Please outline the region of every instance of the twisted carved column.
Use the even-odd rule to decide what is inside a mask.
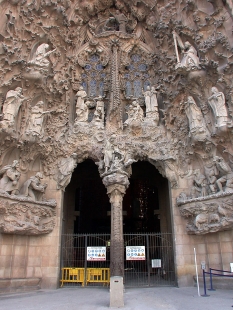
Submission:
[[[123,197],[129,184],[128,178],[126,175],[119,173],[113,173],[103,178],[103,182],[107,189],[107,192],[109,196],[111,205],[111,232],[110,255],[110,264],[111,276],[122,276],[123,278],[124,272],[124,249],[123,230],[123,226],[122,205]]]

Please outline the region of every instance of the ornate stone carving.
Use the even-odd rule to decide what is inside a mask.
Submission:
[[[179,198],[177,201],[181,215],[186,218],[187,218],[188,222],[186,227],[188,234],[205,234],[220,231],[232,229],[233,225],[233,209],[232,205],[233,201],[233,195],[229,193],[219,193],[204,198],[202,197],[194,199],[185,199],[185,196]]]
[[[47,187],[47,183],[43,184],[41,183],[41,179],[43,179],[43,177],[42,173],[38,172],[34,177],[32,177],[24,183],[20,190],[19,194],[26,197],[30,197],[33,200],[37,201],[41,201],[43,200],[43,196]]]
[[[27,199],[12,195],[9,195],[0,193],[0,232],[8,234],[35,235],[46,234],[51,232],[55,225],[55,219],[56,213],[54,209],[56,206],[56,201],[44,202],[36,202],[28,201]]]
[[[218,91],[219,90],[215,87],[212,87],[211,90],[212,94],[208,99],[208,101],[213,111],[215,119],[215,126],[218,128],[224,127],[228,125],[229,123],[228,114],[227,109],[225,103],[225,97],[223,93]]]
[[[47,114],[51,113],[51,111],[44,111],[44,102],[42,101],[40,101],[36,103],[35,106],[31,107],[31,113],[26,133],[28,135],[32,134],[33,136],[37,136],[43,134],[43,128],[44,116]]]
[[[140,127],[144,118],[144,114],[142,109],[137,101],[136,100],[132,102],[132,103],[129,107],[127,112],[128,118],[124,123],[124,126],[127,127],[127,126],[134,127]]]
[[[156,126],[158,125],[159,121],[158,105],[157,100],[157,91],[156,91],[154,86],[153,85],[150,89],[150,86],[147,86],[147,89],[144,93],[143,89],[142,92],[145,98],[146,112],[146,116],[145,120],[146,122],[154,124]]]
[[[65,158],[61,160],[58,166],[58,174],[57,189],[60,189],[65,190],[65,188],[69,183],[74,169],[77,165],[77,155],[78,154],[74,153],[70,156],[72,157]]]
[[[185,106],[185,110],[187,117],[189,121],[189,134],[194,140],[201,141],[205,141],[208,136],[208,131],[206,127],[205,123],[201,110],[197,105],[193,97],[192,96],[188,96],[187,100],[184,104]]]
[[[7,92],[6,97],[6,99],[3,105],[3,119],[0,125],[1,125],[2,129],[6,131],[8,131],[11,129],[15,130],[17,116],[20,108],[22,104],[25,99],[23,95],[22,96],[22,91],[23,91],[21,87],[17,87],[15,90],[11,90]]]
[[[199,64],[199,58],[197,55],[197,50],[191,45],[189,41],[187,41],[183,44],[182,40],[181,39],[178,34],[174,31],[173,30],[173,35],[175,46],[177,61],[176,70],[182,71],[187,70],[187,71],[200,69]],[[177,46],[177,42],[181,50],[183,55],[181,56],[183,57],[180,62]]]
[[[0,183],[0,188],[1,192],[5,192],[9,194],[18,194],[19,190],[19,184],[18,182],[21,174],[18,170],[19,166],[19,162],[16,160],[14,160],[12,164],[13,165],[7,165],[3,167],[0,171],[0,178],[1,176]]]
[[[88,118],[88,108],[84,98],[86,98],[87,94],[83,88],[84,87],[80,86],[79,90],[76,95],[77,96],[76,109],[76,116],[75,123],[83,122],[87,122]]]

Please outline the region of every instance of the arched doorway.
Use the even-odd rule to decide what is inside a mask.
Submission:
[[[123,200],[124,249],[125,253],[124,272],[125,286],[148,286],[174,285],[175,274],[174,269],[174,261],[169,196],[169,187],[167,179],[163,178],[152,164],[145,161],[138,161],[132,165],[132,173],[129,179],[130,183]],[[107,191],[102,182],[97,167],[92,160],[89,159],[78,165],[73,173],[70,184],[68,185],[64,194],[64,216],[62,246],[62,267],[75,268],[82,268],[86,270],[104,270],[109,268],[110,264],[110,252],[111,208]],[[93,249],[100,248],[105,249],[105,260],[97,260],[89,261],[87,251],[89,248]],[[140,248],[144,249],[144,259],[127,260],[127,251]],[[74,281],[73,285],[78,284]]]

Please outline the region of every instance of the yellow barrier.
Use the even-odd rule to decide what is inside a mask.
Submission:
[[[84,268],[62,268],[62,279],[60,280],[61,284],[61,288],[62,287],[64,283],[81,283],[83,287],[84,285],[84,274],[85,276]]]
[[[86,283],[86,284],[91,283],[100,283],[109,284],[110,282],[110,268],[87,268]]]

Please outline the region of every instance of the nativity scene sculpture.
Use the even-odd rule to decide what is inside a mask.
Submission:
[[[172,189],[185,190],[177,200],[184,215],[193,217],[189,228],[192,233],[205,233],[229,228],[231,219],[225,209],[232,209],[226,200],[232,196],[233,180],[231,165],[232,157],[232,111],[231,58],[229,54],[230,44],[226,34],[207,34],[203,31],[166,21],[167,8],[160,3],[149,8],[149,4],[134,5],[101,3],[83,8],[84,2],[78,8],[75,1],[71,1],[69,8],[62,7],[58,13],[56,1],[49,1],[49,5],[40,0],[41,11],[32,2],[29,9],[24,3],[17,12],[18,4],[11,5],[15,10],[8,13],[6,27],[6,38],[0,38],[0,58],[4,62],[0,95],[2,109],[0,117],[1,153],[0,193],[4,199],[20,204],[21,200],[29,206],[24,215],[27,223],[31,219],[34,233],[37,226],[43,226],[38,218],[41,212],[33,213],[33,205],[51,208],[53,204],[44,200],[50,193],[40,178],[44,175],[49,188],[54,186],[62,195],[71,180],[72,174],[78,164],[91,157],[98,166],[100,175],[112,201],[119,205],[129,183],[132,163],[141,160],[149,160],[170,183]],[[22,165],[21,170],[17,161],[7,164],[8,154],[15,153]],[[206,210],[207,200],[211,205],[218,202],[218,207],[213,207],[213,218]],[[23,17],[19,19],[23,30],[18,32],[15,25],[20,9]],[[24,224],[20,222],[16,226],[18,232],[23,233]],[[197,27],[207,27],[208,19],[204,20]],[[6,218],[9,224],[13,212],[12,208]],[[215,151],[207,151],[210,143]],[[164,117],[160,118],[159,111],[163,111]],[[26,225],[26,230],[29,235],[30,227]],[[184,165],[189,162],[187,172]],[[44,26],[44,16],[48,22]],[[201,229],[206,225],[211,228]],[[48,220],[50,210],[46,214]],[[214,18],[212,13],[208,18]]]
[[[12,234],[35,235],[50,233],[53,229],[55,225],[55,219],[56,213],[54,209],[56,206],[56,201],[51,199],[47,200],[43,197],[48,184],[42,184],[41,180],[43,177],[42,173],[38,172],[35,176],[31,177],[21,185],[20,179],[22,175],[19,170],[20,166],[18,160],[14,160],[12,164],[4,166],[0,171],[0,196],[1,200],[0,207],[0,232],[5,233]]]

